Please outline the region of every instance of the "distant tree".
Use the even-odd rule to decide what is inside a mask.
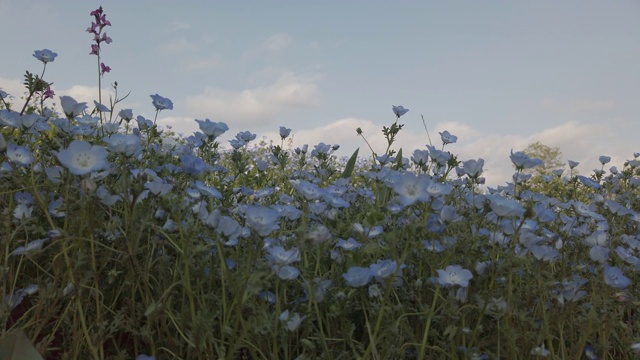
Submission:
[[[538,141],[528,145],[523,151],[527,155],[532,158],[537,158],[542,160],[544,164],[528,170],[533,175],[551,175],[553,170],[562,169],[564,168],[564,163],[562,159],[562,154],[559,147],[550,147]]]

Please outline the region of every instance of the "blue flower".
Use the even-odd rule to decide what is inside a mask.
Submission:
[[[469,283],[469,280],[473,278],[472,274],[469,270],[465,269],[458,265],[448,265],[445,270],[441,269],[437,270],[439,276],[436,280],[439,284],[445,287],[453,286],[458,285],[462,287],[467,287]]]
[[[241,148],[246,145],[246,142],[244,140],[234,139],[229,140],[229,141],[232,147],[236,150],[240,149]]]
[[[153,101],[152,102],[153,106],[158,110],[156,111],[167,110],[171,110],[173,109],[173,105],[172,101],[157,94],[153,95],[150,95]]]
[[[610,286],[614,288],[623,289],[627,288],[631,283],[629,278],[626,277],[618,267],[605,266],[605,269],[603,273],[605,283]]]
[[[133,119],[133,110],[131,109],[123,109],[119,111],[118,116],[124,120],[128,122],[132,119]]]
[[[236,139],[241,140],[247,143],[255,139],[257,135],[252,133],[248,131],[243,131],[245,132],[240,132],[236,135]]]
[[[373,274],[377,278],[385,278],[393,274],[397,269],[397,262],[387,259],[380,261],[380,260],[375,263],[370,265],[369,268]]]
[[[270,291],[263,291],[258,294],[258,296],[259,298],[269,303],[270,304],[275,304],[276,302],[276,297],[274,293]]]
[[[346,240],[342,239],[339,239],[336,245],[336,247],[340,247],[347,251],[352,251],[362,246],[358,241],[352,238],[350,238]]]
[[[392,108],[393,111],[397,118],[399,118],[403,115],[407,113],[409,110],[410,109],[406,109],[402,106],[397,106],[393,105]]]
[[[13,143],[8,145],[6,155],[9,160],[13,163],[23,166],[29,166],[32,161],[33,161],[33,157],[31,153],[27,147],[23,146],[19,146]]]
[[[136,119],[139,129],[144,130],[152,127],[153,125],[153,121],[146,119],[143,117],[139,115]]]
[[[287,127],[280,126],[279,131],[280,136],[283,140],[287,138],[290,134],[291,130],[290,128],[285,128]]]
[[[200,158],[191,154],[183,154],[179,158],[182,164],[182,168],[184,172],[190,175],[199,175],[208,169],[208,165]]]
[[[597,360],[598,358],[592,345],[588,344],[584,347],[584,354],[586,359],[591,360]]]
[[[278,277],[283,280],[294,280],[300,275],[300,271],[295,267],[287,265],[280,267],[276,265],[274,269]]]
[[[139,154],[142,150],[142,146],[139,137],[134,135],[127,135],[118,133],[112,135],[108,137],[104,137],[103,140],[107,145],[109,150],[118,153],[122,153],[128,156],[135,155]]]
[[[104,105],[94,100],[94,105],[98,112],[110,112],[110,109]]]
[[[295,331],[299,327],[301,323],[306,317],[302,317],[297,313],[290,314],[288,310],[286,310],[280,314],[279,318],[287,330],[291,331]]]
[[[499,195],[489,195],[485,196],[490,200],[490,206],[496,215],[500,217],[519,217],[523,215],[525,211],[524,206],[517,201],[505,198]]]
[[[355,266],[348,269],[347,273],[343,273],[342,276],[350,287],[361,287],[367,285],[371,280],[373,276],[373,273],[370,268],[358,267]]]
[[[288,265],[292,263],[301,261],[300,253],[298,248],[296,247],[286,250],[280,246],[274,246],[267,248],[267,253],[266,257],[272,264],[283,265]]]
[[[108,155],[106,149],[97,145],[92,145],[85,141],[75,140],[71,142],[68,148],[61,151],[56,155],[61,164],[67,168],[72,174],[79,175],[84,175],[93,171],[102,170],[108,166],[107,155]]]
[[[279,215],[277,211],[268,207],[256,206],[245,206],[243,209],[246,223],[249,227],[257,232],[261,236],[266,236],[275,230],[280,228],[278,222]]]
[[[451,134],[447,131],[445,129],[445,131],[438,133],[440,134],[443,145],[454,143],[458,142],[457,141],[457,136]]]
[[[400,202],[405,206],[409,206],[417,202],[425,202],[429,200],[429,195],[427,192],[427,186],[429,185],[429,181],[427,178],[418,176],[412,172],[406,172],[401,174],[397,181],[393,184],[393,190],[398,194]]]
[[[43,239],[34,240],[28,243],[24,246],[21,246],[15,249],[10,255],[14,256],[19,255],[21,255],[31,253],[42,249],[43,244],[48,240],[47,238],[43,238]]]
[[[0,125],[2,125],[9,126],[14,128],[18,128],[21,121],[20,121],[19,117],[20,117],[19,113],[16,112],[8,109],[4,109],[0,110]]]
[[[44,50],[36,50],[33,55],[35,57],[46,65],[47,63],[52,62],[54,61],[58,54],[52,51],[47,49],[42,49]]]
[[[603,166],[611,161],[611,157],[602,155],[599,157],[599,161]]]
[[[513,150],[511,150],[510,158],[517,169],[521,170],[531,168],[543,164],[543,161],[539,159],[533,159],[524,153],[520,152],[513,153]]]
[[[71,119],[80,114],[87,109],[87,104],[83,102],[84,103],[78,103],[76,100],[69,96],[60,96],[60,104],[62,108],[64,113],[67,117],[67,118]]]
[[[471,178],[476,178],[482,174],[483,170],[484,163],[484,159],[472,160],[474,159],[471,160],[463,161],[463,165],[464,173]]]
[[[157,359],[153,356],[150,356],[145,354],[141,354],[135,359],[138,360],[154,360]]]
[[[209,119],[201,120],[196,119],[195,121],[198,122],[200,130],[206,135],[214,139],[226,132],[229,129],[225,122],[213,122]]]

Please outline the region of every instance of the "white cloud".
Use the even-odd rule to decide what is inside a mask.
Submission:
[[[185,102],[190,114],[196,118],[209,118],[215,121],[222,121],[246,128],[268,125],[275,115],[292,110],[316,106],[320,102],[317,87],[318,77],[303,77],[290,73],[284,73],[273,84],[235,92],[213,87],[207,87],[203,93],[199,95],[188,97]]]
[[[184,38],[176,38],[158,45],[159,52],[163,53],[178,54],[183,55],[186,53],[193,53],[199,49],[199,45]]]
[[[13,97],[12,102],[19,102],[20,98],[26,91],[25,87],[19,80],[9,79],[4,78],[0,77],[0,88],[11,96]]]
[[[559,113],[570,113],[574,114],[577,113],[594,112],[612,110],[615,106],[614,100],[575,99],[570,101],[564,102],[554,99],[549,98],[542,101],[541,107],[548,110]]]
[[[200,59],[194,59],[189,61],[186,66],[186,69],[190,71],[199,70],[207,70],[215,68],[219,65],[219,61],[217,59],[213,58],[202,58]]]
[[[483,158],[485,162],[485,177],[489,186],[503,185],[512,178],[514,169],[509,157],[511,149],[521,151],[533,142],[539,141],[546,145],[559,147],[562,152],[562,158],[565,162],[570,159],[581,163],[577,170],[584,175],[590,175],[593,169],[601,168],[597,158],[601,155],[611,156],[613,161],[604,168],[616,165],[620,170],[625,160],[631,159],[634,151],[638,151],[633,144],[622,143],[617,147],[611,146],[616,140],[616,134],[611,127],[611,122],[602,125],[586,124],[570,121],[529,135],[517,134],[497,135],[484,133],[480,130],[458,122],[437,123],[429,131],[433,144],[439,149],[442,145],[438,131],[448,130],[459,138],[456,144],[447,145],[445,149],[457,155],[459,160],[465,160]],[[383,153],[386,148],[386,141],[381,132],[382,125],[376,124],[369,120],[353,118],[345,118],[316,128],[292,131],[293,139],[291,146],[294,148],[307,144],[311,146],[321,142],[342,145],[338,155],[348,156],[359,147],[359,156],[370,156],[371,152],[363,139],[357,136],[355,128],[360,127],[369,143],[378,154]],[[402,147],[404,156],[410,158],[415,149],[425,149],[428,142],[426,132],[414,130],[410,131],[405,128],[398,136],[397,142],[391,147],[396,150]],[[279,144],[280,138],[276,132],[269,132],[264,135]],[[615,127],[619,130],[632,125],[618,119]]]
[[[176,20],[169,24],[169,30],[172,32],[189,29],[191,28],[191,25],[188,23],[182,21]]]
[[[292,37],[286,33],[278,33],[271,36],[263,43],[262,47],[268,51],[277,52],[281,51],[285,49],[289,46],[292,41]]]

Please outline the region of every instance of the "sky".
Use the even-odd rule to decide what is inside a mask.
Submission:
[[[411,110],[399,120],[405,126],[392,147],[407,156],[431,142],[439,148],[442,144],[438,133],[447,130],[459,139],[445,148],[462,160],[484,158],[486,183],[496,186],[509,181],[514,169],[508,155],[538,141],[561,150],[563,160],[580,161],[579,172],[587,175],[600,166],[598,156],[607,154],[618,168],[640,150],[640,45],[640,2],[635,0],[437,1],[336,1],[255,1],[179,1],[149,0],[98,2],[94,1],[0,0],[0,31],[3,35],[0,59],[0,88],[19,99],[24,91],[20,84],[26,70],[40,75],[43,64],[32,56],[35,50],[49,49],[59,54],[47,67],[44,79],[52,83],[57,96],[66,95],[91,103],[98,97],[98,64],[96,56],[89,55],[93,36],[85,31],[94,19],[88,14],[102,4],[111,26],[104,29],[114,41],[101,47],[101,61],[113,69],[102,78],[103,103],[107,104],[112,82],[118,81],[118,95],[131,94],[115,109],[132,108],[135,116],[155,117],[150,95],[156,93],[173,101],[175,109],[160,112],[157,123],[187,136],[198,130],[197,118],[225,122],[231,129],[222,138],[223,146],[240,131],[249,131],[279,144],[278,127],[292,128],[292,148],[323,143],[341,145],[337,155],[348,156],[358,147],[363,157],[372,153],[355,129],[360,128],[376,152],[381,153],[387,146],[381,130],[395,121],[392,105],[401,105]]]

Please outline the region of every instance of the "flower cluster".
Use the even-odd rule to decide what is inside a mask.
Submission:
[[[94,44],[91,45],[91,50],[90,55],[96,55],[100,60],[101,47],[101,43],[110,44],[112,40],[103,29],[107,26],[111,26],[110,21],[106,19],[106,14],[104,14],[102,6],[100,6],[97,10],[91,11],[90,15],[94,17],[94,21],[92,21],[91,25],[86,31],[94,35]],[[101,76],[111,71],[111,68],[98,60],[99,62]]]
[[[444,147],[456,145],[458,138],[447,131],[440,132],[441,149],[430,144],[405,155],[390,148],[402,126],[395,123],[384,131],[389,149],[371,159],[336,157],[339,146],[324,143],[293,149],[283,146],[293,130],[281,126],[279,147],[259,142],[255,133],[240,130],[227,146],[218,140],[230,128],[226,123],[196,119],[200,129],[184,139],[143,117],[126,108],[116,112],[122,121],[101,122],[84,102],[60,96],[61,114],[43,107],[22,113],[0,109],[0,256],[6,276],[0,277],[1,301],[7,332],[24,331],[46,358],[209,358],[213,355],[223,358],[521,358],[525,356],[564,358],[631,358],[640,348],[637,318],[640,272],[640,152],[618,169],[603,169],[612,160],[603,154],[599,159],[603,167],[590,176],[573,174],[579,163],[569,160],[569,175],[561,171],[545,176],[524,173],[542,163],[521,152],[510,152],[516,172],[512,182],[493,188],[483,186],[484,159],[460,160]],[[107,37],[102,27],[110,25],[100,8],[90,14],[96,19],[88,31],[96,34],[96,56]],[[149,96],[156,112],[173,109],[173,101],[156,94]],[[58,56],[46,48],[33,53],[45,66]],[[32,76],[29,92],[43,95],[45,86]],[[396,122],[409,111],[401,106],[392,106]],[[114,109],[94,102],[96,111],[114,113]]]

